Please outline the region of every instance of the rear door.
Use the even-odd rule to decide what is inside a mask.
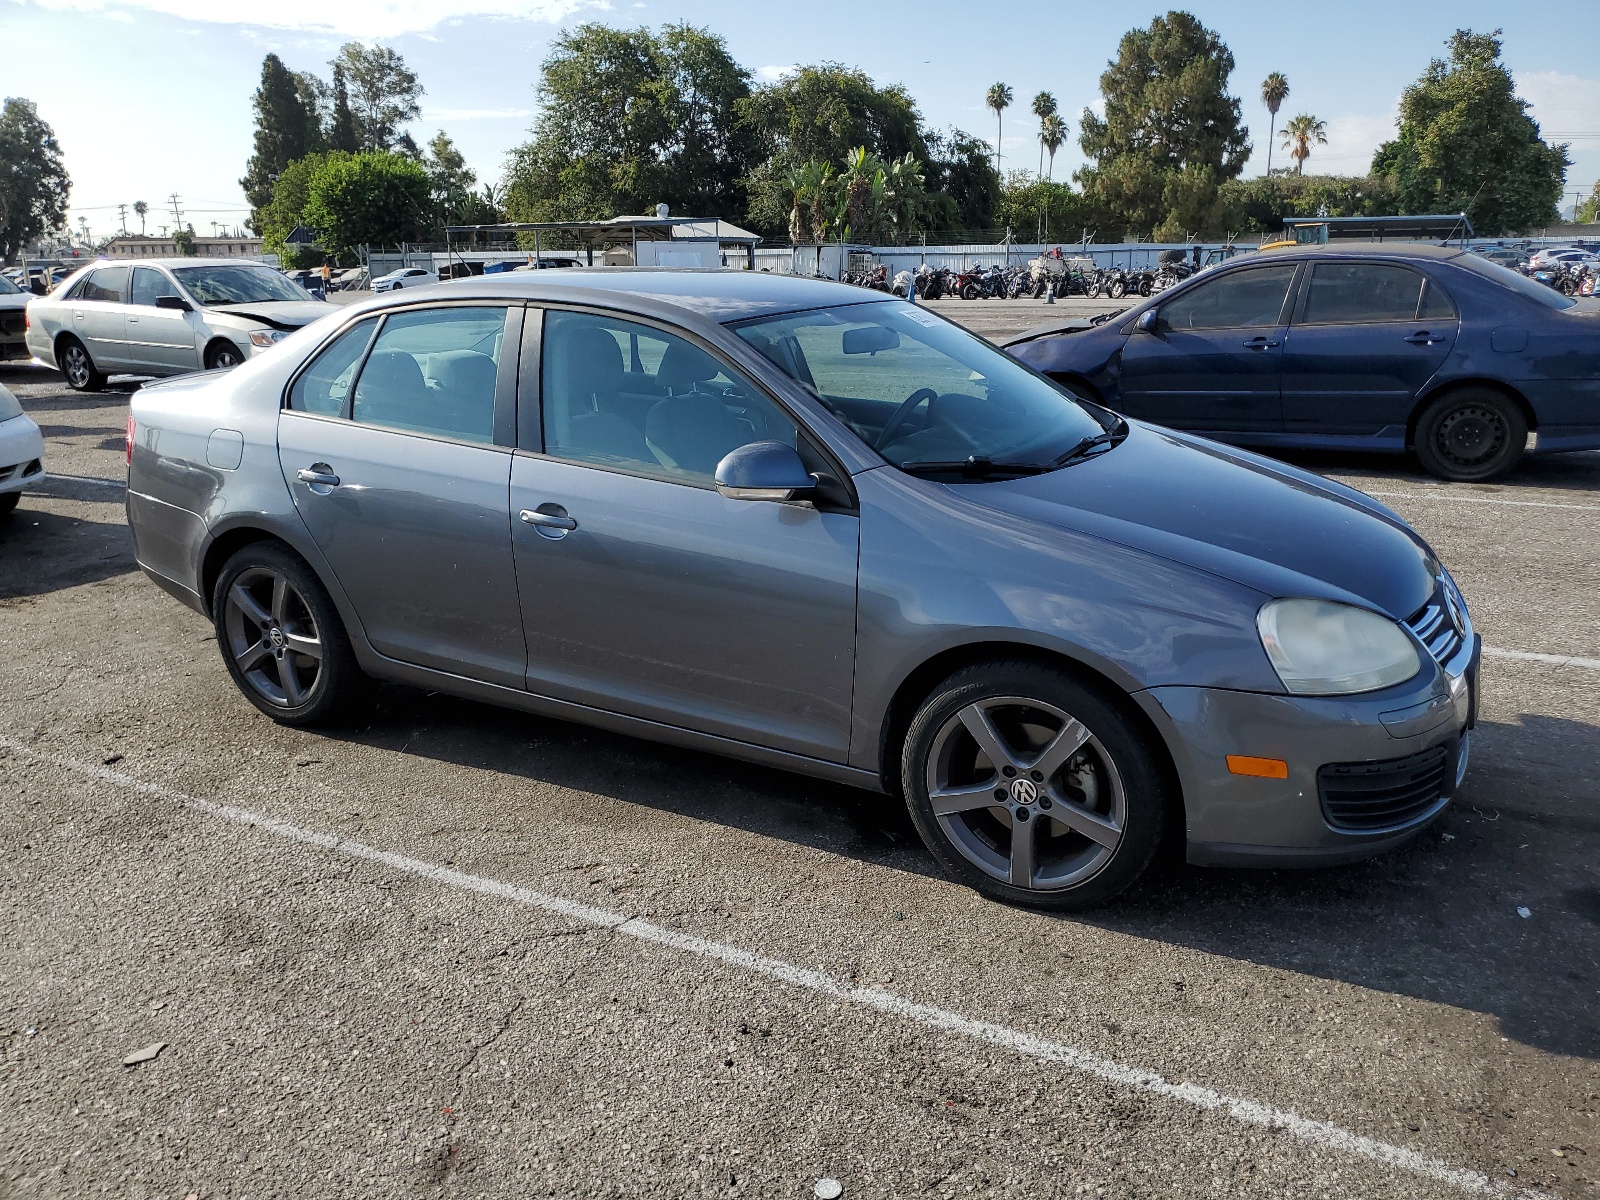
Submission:
[[[126,303],[131,269],[125,265],[97,268],[89,275],[71,303],[71,329],[87,349],[96,367],[103,371],[111,368],[128,369],[129,357],[126,341]]]
[[[196,327],[199,322],[193,313],[176,309],[156,307],[161,296],[180,297],[177,286],[162,272],[154,268],[141,266],[133,268],[126,324],[127,356],[130,364],[164,372],[171,371],[196,370],[201,366]]]
[[[1296,307],[1283,356],[1282,387],[1285,432],[1308,437],[1403,437],[1415,398],[1448,358],[1457,337],[1458,317],[1454,303],[1438,284],[1409,266],[1384,261],[1335,259],[1312,263]]]
[[[1282,427],[1279,380],[1289,298],[1297,267],[1291,262],[1226,271],[1182,291],[1161,307],[1155,331],[1134,330],[1128,338],[1121,357],[1118,409],[1125,414],[1180,429],[1202,431],[1215,436],[1277,434]]]

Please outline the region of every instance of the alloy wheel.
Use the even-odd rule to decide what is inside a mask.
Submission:
[[[63,354],[63,371],[70,385],[76,389],[82,389],[89,383],[93,369],[86,352],[82,347],[75,344],[68,347]]]
[[[214,352],[212,356],[212,363],[213,369],[230,369],[239,365],[242,360],[238,352],[230,347],[223,347]]]
[[[303,705],[314,692],[323,670],[324,646],[312,612],[303,595],[284,574],[270,567],[253,567],[241,572],[228,589],[225,602],[225,627],[228,651],[242,676],[256,692],[274,706],[293,709]]]
[[[992,878],[1018,888],[1047,891],[1076,886],[1098,873],[1114,856],[1123,839],[1127,821],[1127,800],[1121,776],[1105,747],[1081,722],[1054,705],[1021,697],[999,695],[964,706],[940,728],[927,761],[926,788],[934,815],[956,851]]]

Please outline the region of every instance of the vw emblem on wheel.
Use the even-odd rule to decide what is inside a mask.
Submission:
[[[286,639],[280,628],[275,627],[270,630],[269,638],[273,646],[280,649],[285,645]]]
[[[1014,802],[1023,805],[1028,805],[1037,801],[1039,789],[1033,781],[1027,778],[1020,777],[1013,780],[1010,786],[1010,795]]]

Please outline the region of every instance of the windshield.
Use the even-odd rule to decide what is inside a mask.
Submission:
[[[21,291],[10,279],[0,274],[0,294],[15,294]]]
[[[177,279],[202,306],[270,302],[302,302],[315,300],[308,292],[270,268],[229,264],[225,265],[175,268],[173,273]]]
[[[1074,399],[985,342],[921,308],[901,301],[885,301],[814,310],[738,323],[735,332],[816,397],[889,462],[901,468],[976,460],[1047,468],[1086,439],[1104,434],[1107,427]]]
[[[1471,253],[1454,257],[1453,262],[1516,292],[1555,309],[1566,309],[1574,306],[1577,302],[1548,286],[1527,277],[1514,270]]]

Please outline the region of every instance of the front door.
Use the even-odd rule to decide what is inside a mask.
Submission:
[[[162,272],[150,267],[134,267],[133,271],[126,327],[127,354],[130,367],[145,367],[162,372],[196,370],[201,366],[196,333],[197,319],[194,314],[177,309],[157,307],[157,300],[162,296],[180,297],[176,285]]]
[[[1118,382],[1118,409],[1128,415],[1177,428],[1221,435],[1277,434],[1282,428],[1279,381],[1287,321],[1286,302],[1296,269],[1293,263],[1228,271],[1182,291],[1160,307],[1155,330],[1135,330],[1124,345]]]
[[[1299,300],[1283,356],[1282,389],[1286,432],[1311,435],[1370,436],[1383,433],[1403,439],[1414,400],[1451,354],[1459,322],[1455,306],[1440,286],[1409,267],[1380,262],[1315,262]]]
[[[123,265],[98,268],[91,272],[71,303],[73,332],[83,343],[96,367],[102,371],[127,369],[128,359],[126,340],[126,303],[129,283],[130,267]]]
[[[297,379],[279,423],[280,464],[304,523],[349,598],[374,649],[393,659],[521,689],[526,656],[507,509],[511,461],[508,421],[496,426],[496,411],[512,412],[519,309],[465,305],[401,311],[360,322],[327,347]]]
[[[714,490],[715,463],[740,444],[780,440],[815,455],[789,417],[768,397],[697,345],[657,328],[590,314],[547,312],[541,341],[543,430],[533,423],[511,469],[511,514],[528,649],[527,686],[540,694],[834,762],[847,758],[853,673],[859,520],[855,515],[796,504],[732,500]],[[522,395],[537,394],[526,377]]]

